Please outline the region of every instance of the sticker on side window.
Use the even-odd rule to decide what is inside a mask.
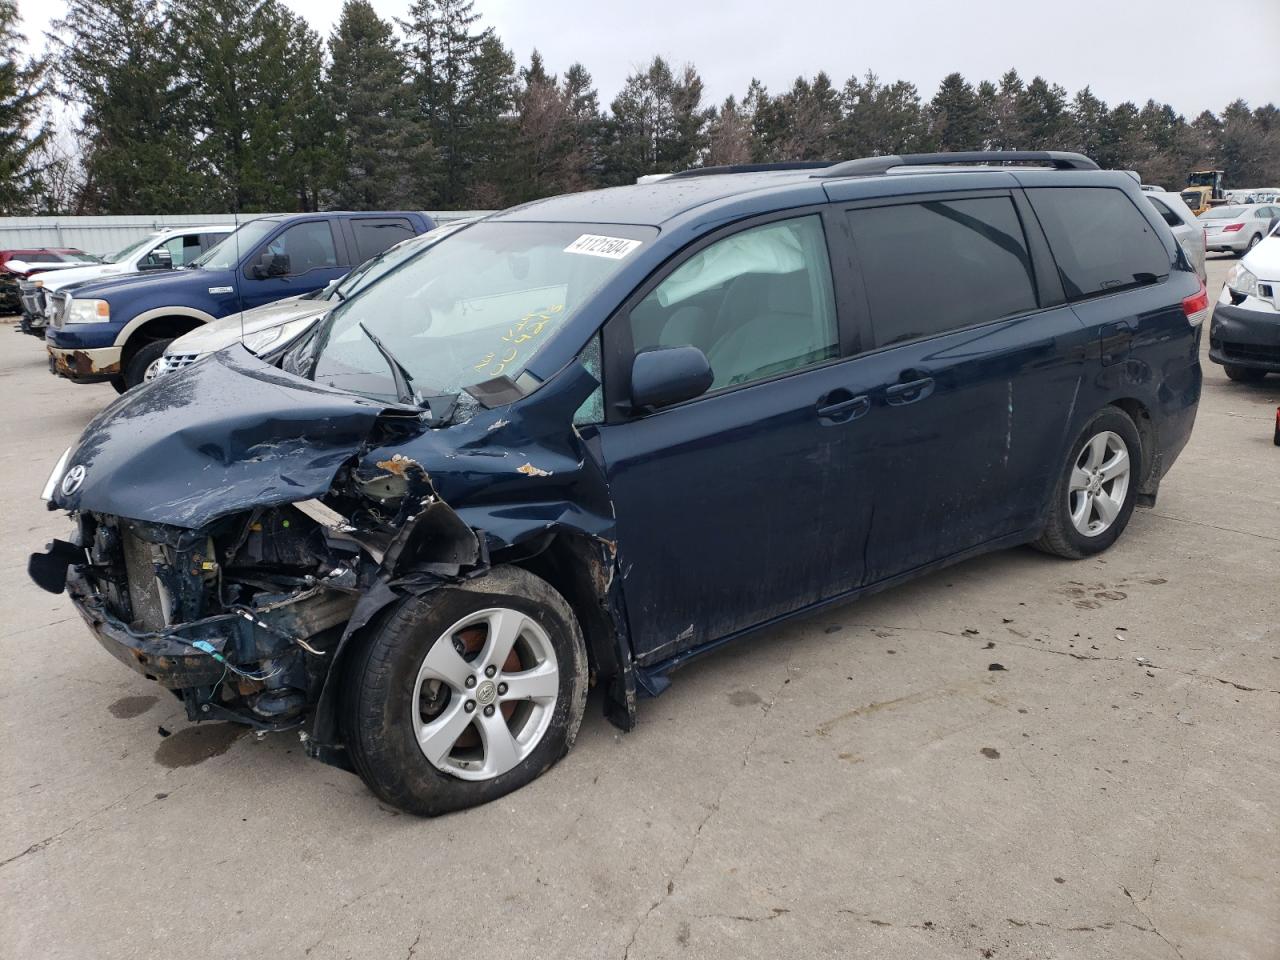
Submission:
[[[625,258],[628,254],[641,245],[643,241],[600,235],[579,235],[563,252],[601,257],[618,260]]]

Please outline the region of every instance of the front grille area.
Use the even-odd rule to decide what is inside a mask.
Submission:
[[[65,317],[68,304],[68,295],[60,293],[46,294],[46,317],[54,328],[61,329],[65,323]]]
[[[200,356],[200,354],[167,354],[162,358],[157,373],[164,373],[180,369],[194,363]]]

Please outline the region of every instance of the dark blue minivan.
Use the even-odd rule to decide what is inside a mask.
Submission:
[[[607,716],[624,729],[635,725],[638,695],[657,695],[681,662],[751,632],[984,552],[1027,542],[1069,559],[1097,554],[1117,540],[1137,503],[1148,505],[1190,435],[1202,386],[1197,350],[1208,297],[1192,266],[1130,177],[1071,153],[917,154],[828,164],[693,170],[659,182],[542,200],[479,220],[428,246],[331,311],[304,339],[277,356],[255,357],[237,345],[131,392],[101,414],[53,471],[45,496],[75,519],[75,535],[32,557],[31,576],[48,590],[66,590],[97,638],[117,659],[172,690],[193,720],[230,719],[264,730],[300,729],[310,755],[357,772],[380,798],[422,815],[489,801],[539,776],[573,745],[590,684],[602,685]]]

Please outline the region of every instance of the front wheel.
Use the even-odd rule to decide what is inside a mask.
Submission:
[[[492,801],[534,780],[566,753],[575,739],[584,712],[587,684],[587,652],[578,622],[565,600],[545,581],[519,568],[500,566],[481,578],[400,602],[378,621],[346,668],[343,725],[346,742],[356,769],[372,791],[386,802],[419,815],[432,816]]]
[[[136,351],[125,365],[123,376],[125,390],[131,389],[154,378],[158,373],[165,352],[172,341],[172,339],[147,342]]]
[[[1044,531],[1035,545],[1043,551],[1067,558],[1078,559],[1099,553],[1111,546],[1125,529],[1133,511],[1143,457],[1140,438],[1135,425],[1128,415],[1116,408],[1107,408],[1095,415],[1077,438],[1052,497]]]

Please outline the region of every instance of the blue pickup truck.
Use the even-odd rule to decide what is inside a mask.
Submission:
[[[51,372],[77,383],[109,382],[121,393],[146,379],[172,340],[212,320],[320,288],[396,243],[434,228],[433,220],[421,212],[343,212],[261,217],[247,222],[185,269],[161,275],[147,274],[90,282],[60,291],[54,296],[46,340]]]

